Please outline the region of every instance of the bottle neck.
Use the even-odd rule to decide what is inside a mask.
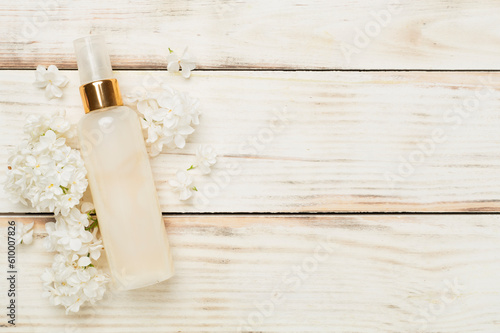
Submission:
[[[114,79],[108,79],[91,82],[80,86],[80,93],[85,111],[85,113],[113,106],[119,106],[123,105],[122,99],[117,80],[113,78]]]

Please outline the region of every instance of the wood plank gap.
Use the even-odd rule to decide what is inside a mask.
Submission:
[[[177,216],[181,217],[190,215],[195,216],[260,216],[268,215],[275,216],[356,216],[387,215],[385,216],[398,215],[406,215],[410,216],[415,215],[453,215],[457,216],[468,215],[500,215],[500,212],[489,212],[485,211],[471,212],[404,212],[383,212],[370,211],[366,212],[174,212],[162,213],[163,217]],[[21,213],[0,213],[0,217],[15,217],[46,218],[54,217],[54,213],[34,212],[28,212],[24,213],[20,212]]]
[[[500,72],[500,69],[410,69],[349,69],[333,69],[335,68],[328,69],[306,68],[212,68],[196,68],[193,72],[354,72],[352,73],[361,72],[394,72],[439,73],[496,73]],[[166,72],[166,69],[150,68],[115,68],[114,66],[113,71],[134,72]],[[30,71],[37,69],[34,67],[19,68],[11,67],[6,67],[4,68],[0,67],[0,71]],[[67,68],[61,67],[60,70],[71,71],[77,71],[77,68]]]

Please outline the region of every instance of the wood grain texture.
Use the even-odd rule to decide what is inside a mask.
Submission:
[[[122,69],[153,69],[166,67],[165,58],[169,47],[181,51],[187,45],[198,60],[198,68],[335,69],[500,69],[498,40],[500,33],[496,23],[500,12],[500,4],[494,0],[471,1],[461,0],[425,1],[383,0],[369,1],[359,0],[321,1],[280,0],[271,2],[266,0],[238,1],[227,0],[163,1],[103,1],[95,0],[61,1],[20,0],[4,2],[0,9],[0,68],[32,68],[41,63],[58,65],[62,68],[75,68],[72,41],[79,36],[101,33],[107,35],[115,67]]]
[[[97,307],[86,307],[77,315],[66,316],[62,308],[51,307],[42,296],[40,275],[51,263],[54,255],[44,251],[45,223],[53,218],[49,215],[25,215],[33,209],[11,203],[0,187],[0,256],[6,257],[6,227],[9,220],[27,223],[35,220],[35,239],[33,245],[17,247],[18,326],[12,329],[0,322],[1,332],[121,332],[418,332],[451,333],[500,332],[500,215],[476,214],[348,214],[308,214],[304,212],[500,212],[500,72],[500,57],[498,20],[500,9],[499,1],[313,0],[120,1],[0,0],[0,180],[5,174],[8,151],[23,139],[22,126],[26,116],[65,109],[72,124],[83,117],[76,71],[64,71],[71,81],[62,100],[45,101],[42,91],[32,86],[36,64],[55,64],[64,69],[76,69],[72,41],[87,34],[105,34],[115,70],[124,94],[162,80],[201,99],[203,110],[201,124],[184,149],[167,151],[151,161],[163,213],[188,213],[164,216],[172,247],[177,276],[163,284],[125,293],[111,291]],[[210,176],[194,176],[199,191],[191,201],[180,202],[167,183],[178,170],[191,166],[198,144],[211,144],[221,156]],[[164,72],[169,47],[181,52],[186,45],[197,58],[197,69],[189,81]],[[200,212],[229,213],[241,212],[286,214],[219,215],[191,214]],[[0,279],[0,304],[6,304],[7,279]],[[415,72],[410,70],[485,70],[491,72]],[[69,144],[78,149],[76,139]]]
[[[27,223],[35,220],[35,239],[32,245],[18,247],[18,326],[11,332],[238,332],[239,327],[244,332],[439,332],[443,333],[496,332],[500,330],[498,315],[500,311],[500,217],[496,215],[397,215],[273,216],[265,215],[217,216],[185,216],[165,216],[165,220],[171,243],[177,275],[168,282],[140,290],[122,293],[112,292],[94,308],[86,307],[77,315],[64,316],[64,309],[50,306],[41,296],[40,273],[51,264],[52,254],[44,251],[43,240],[46,235],[43,224],[51,218],[29,217],[4,217],[0,219],[0,238],[5,245],[7,219]],[[5,278],[0,281],[1,298],[5,298]],[[0,246],[0,254],[5,257],[6,246]]]
[[[163,212],[290,212],[425,211],[429,212],[464,211],[498,211],[500,206],[500,124],[499,73],[331,72],[198,72],[189,80],[162,72],[123,71],[117,73],[123,92],[132,91],[143,82],[162,80],[177,89],[190,92],[201,100],[203,111],[201,124],[184,149],[167,151],[151,161]],[[22,126],[26,116],[65,108],[71,122],[75,123],[83,116],[76,71],[64,72],[72,79],[62,100],[45,101],[42,90],[32,87],[33,71],[1,71],[0,76],[0,122],[2,126],[0,137],[0,178],[6,170],[7,151],[23,139]],[[211,144],[220,155],[219,161],[210,176],[193,176],[199,191],[189,202],[180,202],[166,181],[173,177],[177,169],[187,168],[193,163],[195,151],[200,144]],[[0,212],[29,212],[25,206],[11,204],[0,190]]]

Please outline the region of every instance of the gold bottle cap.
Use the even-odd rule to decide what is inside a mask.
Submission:
[[[117,80],[113,78],[114,79],[107,79],[91,82],[83,85],[79,88],[85,112],[85,113],[113,106],[119,106],[123,105],[122,99]]]

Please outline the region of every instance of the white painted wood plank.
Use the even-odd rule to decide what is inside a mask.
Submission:
[[[129,91],[152,75],[177,89],[190,92],[201,100],[203,111],[200,125],[183,150],[171,150],[151,160],[163,212],[266,212],[449,211],[497,211],[500,206],[500,103],[498,87],[500,73],[448,73],[368,72],[199,72],[188,80],[162,72],[143,72],[126,71],[117,73],[123,92]],[[72,79],[62,100],[45,101],[42,90],[32,87],[33,71],[0,71],[0,84],[3,88],[0,94],[0,180],[6,171],[7,151],[23,139],[22,126],[26,116],[65,108],[71,122],[76,123],[83,115],[78,89],[77,73],[73,71],[64,72]],[[211,144],[221,157],[211,176],[195,176],[195,184],[200,190],[192,201],[180,202],[167,183],[179,168],[187,168],[193,163],[195,151],[200,144]],[[27,212],[25,207],[11,204],[0,189],[0,212]],[[283,122],[272,120],[280,116],[282,111]]]
[[[176,276],[168,282],[135,291],[111,294],[94,308],[83,308],[80,314],[65,316],[62,308],[51,307],[41,296],[40,274],[51,262],[53,256],[43,249],[44,224],[49,218],[0,218],[0,238],[5,245],[7,219],[26,223],[35,220],[35,239],[33,245],[18,247],[18,326],[11,332],[202,332],[237,332],[241,324],[242,331],[277,332],[440,332],[445,333],[476,332],[498,332],[500,328],[497,318],[500,311],[500,217],[496,215],[424,215],[246,216],[167,216],[165,220],[172,245]],[[5,299],[5,278],[0,281],[1,299]],[[1,246],[0,255],[5,256],[6,247]]]
[[[494,0],[470,1],[343,0],[331,1],[266,0],[236,1],[227,0],[163,1],[62,1],[19,0],[3,2],[0,9],[0,68],[34,68],[38,63],[55,64],[67,68],[75,68],[72,41],[77,37],[89,34],[104,33],[108,38],[116,68],[165,68],[165,58],[169,47],[181,51],[187,44],[198,59],[199,68],[227,68],[410,69],[500,69],[498,40],[500,36],[497,20],[500,13],[500,3]]]

